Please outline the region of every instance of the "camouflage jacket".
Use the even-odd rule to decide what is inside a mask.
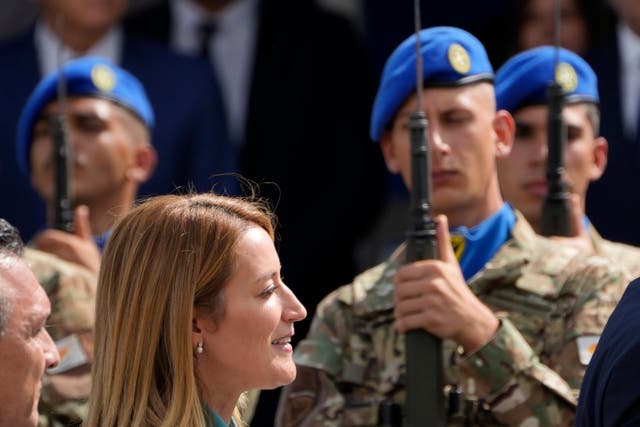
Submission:
[[[628,273],[630,280],[640,276],[640,247],[630,245],[611,241],[602,238],[592,225],[589,232],[590,237],[597,254],[602,256],[614,262],[620,267]]]
[[[450,413],[448,425],[573,426],[578,391],[593,345],[626,285],[626,275],[604,258],[580,254],[576,248],[563,246],[536,235],[524,218],[518,213],[512,237],[468,284],[477,296],[495,312],[501,324],[494,338],[473,354],[464,355],[453,341],[443,341],[444,377],[447,391],[463,391],[463,396],[461,413]],[[393,286],[391,280],[404,256],[402,246],[388,261],[357,276],[353,282],[332,292],[319,304],[309,334],[295,349],[294,358],[298,366],[298,375],[295,381],[283,390],[276,417],[276,426],[376,426],[379,402],[390,400],[402,404],[404,397],[405,371],[404,336],[393,329]]]
[[[54,340],[60,353],[61,364],[54,370],[47,372],[43,379],[43,386],[39,403],[40,421],[39,426],[51,427],[80,425],[87,411],[87,401],[90,389],[90,375],[93,347],[94,316],[97,276],[93,273],[80,266],[63,260],[51,254],[30,248],[25,248],[24,257],[49,296],[52,308],[51,315],[47,323],[47,329]]]

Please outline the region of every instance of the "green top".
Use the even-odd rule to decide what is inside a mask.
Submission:
[[[211,409],[207,406],[204,407],[206,417],[208,422],[213,422],[211,427],[238,427],[232,417],[231,421],[228,425],[215,411]]]

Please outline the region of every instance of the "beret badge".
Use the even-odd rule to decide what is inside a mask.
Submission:
[[[557,83],[561,86],[564,92],[571,92],[575,90],[578,85],[578,77],[576,72],[572,65],[568,63],[564,62],[557,65],[555,72],[555,79]]]
[[[91,71],[91,79],[96,88],[104,92],[109,92],[115,87],[116,83],[116,79],[115,75],[112,70],[108,67],[102,64],[97,64],[99,65],[95,65]]]
[[[464,74],[468,72],[471,68],[471,64],[469,56],[465,48],[458,43],[454,43],[449,46],[448,52],[448,56],[449,62],[452,68],[460,74]]]

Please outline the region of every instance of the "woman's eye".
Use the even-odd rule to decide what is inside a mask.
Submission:
[[[269,296],[275,292],[277,290],[278,286],[274,285],[270,285],[270,286],[263,290],[260,294],[260,296],[264,296],[265,297]]]

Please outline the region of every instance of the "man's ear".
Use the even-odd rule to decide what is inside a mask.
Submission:
[[[396,174],[401,172],[398,160],[395,152],[395,148],[393,143],[392,134],[390,130],[385,130],[380,141],[380,146],[387,168],[391,173]]]
[[[605,138],[601,136],[594,140],[593,156],[593,160],[590,172],[590,181],[595,181],[599,179],[605,171],[608,160],[608,142]]]
[[[127,173],[128,178],[138,183],[144,183],[150,178],[154,171],[157,164],[157,152],[149,143],[136,148],[134,155],[134,162],[130,167]]]
[[[515,122],[511,114],[505,110],[498,110],[493,121],[493,126],[496,137],[496,158],[502,158],[508,156],[513,146],[515,135]]]

